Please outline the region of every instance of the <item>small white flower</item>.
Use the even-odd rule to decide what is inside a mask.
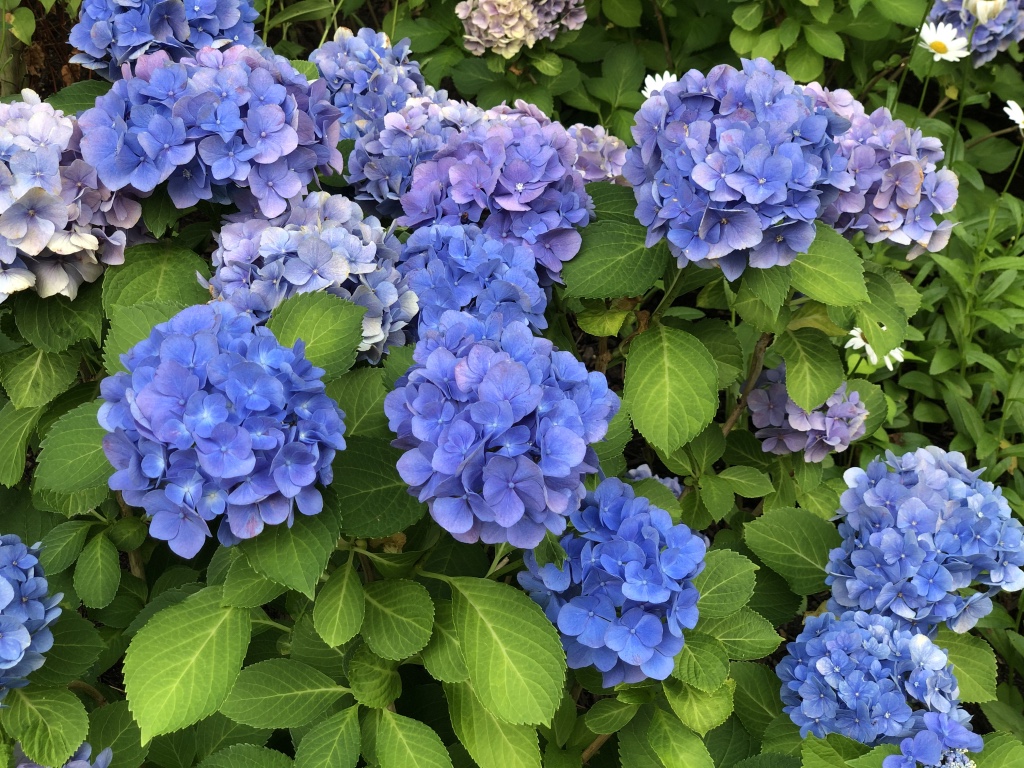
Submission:
[[[871,364],[877,366],[879,361],[878,355],[868,342],[863,332],[859,327],[855,327],[850,332],[851,337],[846,343],[844,348],[858,350],[863,350],[863,352]],[[894,360],[899,363],[905,362],[904,351],[901,347],[896,347],[882,357],[882,361],[888,370],[894,371]]]
[[[974,15],[979,24],[986,24],[1000,14],[1005,8],[1007,4],[1007,0],[966,0],[963,5],[964,10]]]
[[[969,55],[967,38],[958,36],[956,28],[952,25],[944,22],[937,25],[928,22],[921,28],[919,46],[931,52],[935,61],[945,60],[955,62]]]
[[[645,79],[644,88],[641,93],[645,98],[649,98],[655,93],[660,91],[671,83],[677,82],[678,78],[675,74],[667,71],[659,75],[648,75]]]
[[[1024,110],[1015,100],[1008,100],[1004,109],[1004,111],[1009,119],[1018,126],[1022,133],[1024,133]]]

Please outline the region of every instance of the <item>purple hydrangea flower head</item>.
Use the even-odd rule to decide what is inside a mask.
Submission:
[[[343,196],[318,192],[290,201],[288,212],[272,221],[254,214],[226,224],[217,237],[219,246],[212,256],[215,272],[209,284],[214,297],[226,299],[240,311],[249,312],[262,323],[278,305],[293,295],[324,290],[365,308],[359,357],[375,364],[389,347],[405,345],[418,304],[408,276],[398,270],[399,240],[383,229],[376,217],[365,217],[359,206]]]
[[[114,193],[98,179],[96,168],[82,159],[81,148],[82,133],[77,121],[41,102],[35,92],[24,90],[19,101],[0,105],[0,302],[15,292],[32,288],[43,297],[59,294],[75,299],[80,284],[98,279],[107,264],[123,264],[127,229],[138,223],[142,208],[130,193]]]
[[[615,181],[621,179],[626,159],[627,148],[625,142],[615,136],[608,133],[602,125],[591,127],[576,123],[568,129],[568,133],[578,142],[578,158],[575,166],[583,175],[587,182],[600,181]]]
[[[820,407],[810,412],[805,411],[788,396],[785,384],[785,366],[781,366],[762,372],[755,388],[748,396],[748,406],[753,424],[757,430],[754,435],[762,441],[762,448],[766,452],[782,455],[803,451],[805,462],[820,462],[831,452],[842,453],[851,443],[864,435],[868,413],[857,392],[848,392],[845,382]]]
[[[88,743],[83,743],[69,760],[64,764],[63,768],[108,768],[113,758],[113,753],[109,746],[92,758],[92,746]],[[15,746],[14,765],[18,768],[43,768],[26,757],[19,744]]]
[[[1008,50],[1011,45],[1024,40],[1024,4],[1019,0],[1007,0],[1001,10],[993,17],[981,22],[972,10],[973,3],[962,0],[936,0],[929,14],[929,20],[935,23],[949,23],[958,31],[959,35],[969,40],[973,66],[977,68],[990,61],[999,53]]]
[[[253,27],[258,14],[250,0],[85,0],[80,7],[80,19],[70,33],[70,44],[79,51],[71,60],[113,81],[122,78],[122,66],[133,62],[143,55],[163,51],[176,60],[193,55],[204,47],[222,48],[227,46],[260,44]]]
[[[840,615],[828,612],[807,617],[802,632],[787,647],[787,656],[775,667],[782,684],[781,695],[785,711],[799,728],[804,739],[810,733],[821,739],[834,732],[867,745],[901,744],[905,755],[928,744],[935,747],[935,762],[921,761],[938,767],[942,755],[961,749],[981,750],[982,740],[968,730],[970,715],[959,706],[959,688],[946,652],[935,645],[928,635],[912,632],[890,617],[850,610]],[[887,757],[885,765],[902,768],[903,762],[890,763]]]
[[[583,474],[597,471],[598,461],[591,444],[603,438],[620,402],[601,373],[589,373],[569,352],[557,351],[549,341],[533,336],[526,322],[504,321],[500,312],[483,319],[452,311],[442,314],[436,328],[423,332],[414,352],[414,364],[385,400],[385,411],[397,438],[392,444],[405,451],[398,463],[399,473],[420,501],[427,502],[433,519],[461,542],[508,543],[521,548],[535,548],[549,531],[559,535],[584,496]]]
[[[637,143],[627,153],[624,175],[633,186],[637,201],[636,217],[648,228],[648,247],[665,237],[681,268],[691,261],[703,267],[719,266],[731,281],[747,267],[764,268],[791,263],[814,240],[814,220],[838,192],[853,186],[834,139],[849,126],[829,109],[818,105],[791,78],[764,59],[743,60],[742,71],[725,64],[713,68],[706,76],[694,69],[648,98],[637,114],[633,134]]]
[[[912,259],[925,251],[940,252],[949,241],[953,222],[940,218],[954,209],[958,196],[958,178],[950,169],[936,167],[945,155],[940,141],[906,125],[903,121],[894,119],[884,106],[868,115],[861,104],[846,90],[830,91],[813,82],[804,89],[820,108],[827,108],[851,122],[851,129],[836,137],[840,156],[845,158],[847,171],[854,181],[853,186],[843,191],[824,208],[821,219],[849,237],[863,231],[866,240],[872,243],[886,241],[909,247],[908,258]]]
[[[177,63],[164,51],[141,56],[97,103],[79,118],[85,135],[81,142],[83,157],[96,167],[99,179],[113,191],[131,187],[144,193],[169,180],[168,191],[177,208],[186,208],[204,200],[233,198],[239,206],[257,207],[266,218],[284,214],[289,199],[305,192],[319,172],[341,171],[343,163],[337,147],[340,138],[339,111],[327,101],[324,80],[309,81],[286,60],[267,49],[236,45],[223,50],[206,47]]]
[[[27,546],[14,534],[0,535],[0,702],[4,699],[10,689],[23,687],[28,684],[26,677],[44,665],[44,654],[53,647],[53,637],[50,627],[62,612],[59,604],[63,594],[48,595],[48,584],[39,561],[39,545]]]
[[[1000,489],[978,478],[982,472],[969,470],[962,455],[932,446],[898,456],[888,453],[885,461],[876,458],[866,469],[850,468],[844,476],[849,489],[842,494],[839,514],[842,545],[830,553],[826,583],[832,586],[831,610],[860,609],[886,616],[909,627],[927,630],[944,622],[955,632],[966,632],[992,610],[991,597],[999,592],[1024,589],[1024,527],[1013,517]]]
[[[321,370],[307,361],[301,340],[290,349],[281,345],[267,327],[254,325],[254,318],[222,300],[184,309],[167,322],[156,325],[149,336],[120,358],[127,371],[103,379],[99,422],[108,431],[102,446],[115,470],[108,482],[111,489],[121,491],[127,504],[144,508],[151,518],[150,535],[168,542],[174,553],[189,559],[197,554],[211,533],[209,524],[220,517],[217,533],[222,544],[229,545],[257,536],[266,525],[292,524],[295,509],[308,516],[320,513],[324,501],[315,483],[330,484],[334,454],[345,447],[343,413],[325,391]]]
[[[667,488],[678,498],[682,497],[683,491],[683,487],[677,477],[662,477],[653,474],[652,470],[648,464],[642,464],[635,468],[628,470],[627,477],[633,481],[637,481],[647,479],[653,479]]]
[[[581,509],[571,515],[573,530],[559,542],[568,556],[559,568],[553,562],[540,567],[532,550],[523,554],[528,570],[517,575],[520,583],[559,630],[570,668],[595,667],[603,673],[603,685],[609,688],[622,683],[636,683],[648,678],[663,680],[673,671],[674,659],[684,645],[683,630],[696,626],[698,593],[692,579],[703,570],[707,543],[683,524],[673,524],[670,514],[636,495],[631,486],[616,478],[607,478],[587,496]]]
[[[507,59],[514,57],[524,47],[531,48],[540,40],[554,40],[561,30],[579,30],[588,17],[582,0],[464,0],[456,6],[456,13],[463,23],[464,31],[464,44],[467,50],[478,56],[492,50]]]
[[[340,111],[341,138],[355,140],[373,128],[380,128],[385,115],[400,111],[409,98],[424,94],[425,84],[417,63],[409,60],[410,41],[405,38],[392,47],[387,35],[365,27],[356,33],[346,28],[338,28],[334,40],[313,51],[309,58],[316,66],[328,89],[328,98]]]

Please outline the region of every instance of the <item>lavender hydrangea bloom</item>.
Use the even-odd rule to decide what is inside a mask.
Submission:
[[[28,683],[26,677],[44,665],[44,654],[53,646],[53,636],[50,627],[62,612],[59,606],[62,594],[48,595],[48,584],[39,561],[39,545],[27,546],[14,534],[0,535],[0,702],[4,699],[10,689],[25,687]]]
[[[799,253],[806,252],[815,235],[814,222],[825,206],[853,184],[834,140],[849,124],[829,109],[817,105],[792,79],[764,59],[744,60],[742,71],[721,64],[705,75],[693,69],[651,96],[637,114],[633,134],[637,144],[628,151],[623,175],[634,187],[637,203],[636,216],[648,229],[648,247],[665,237],[681,268],[691,261],[703,267],[719,266],[731,281],[747,267],[764,268],[791,263]]]
[[[653,479],[667,488],[678,498],[682,497],[683,491],[683,487],[677,477],[662,477],[653,474],[652,470],[648,464],[642,464],[637,467],[627,471],[627,475],[630,480],[637,481],[647,479]]]
[[[861,402],[858,392],[848,392],[845,382],[818,408],[808,413],[789,398],[785,384],[785,366],[781,366],[762,372],[754,390],[750,392],[747,402],[753,424],[757,429],[755,436],[763,441],[762,448],[766,452],[782,455],[803,451],[805,462],[821,462],[829,452],[842,453],[851,443],[864,435],[868,411]]]
[[[548,340],[534,337],[525,322],[505,322],[498,312],[483,320],[464,313],[445,312],[435,329],[427,330],[415,347],[414,364],[385,400],[385,411],[397,438],[392,444],[406,452],[398,461],[399,473],[420,501],[427,502],[433,519],[461,542],[509,543],[520,548],[536,547],[548,532],[563,533],[567,516],[576,510],[585,493],[582,476],[599,468],[592,444],[603,438],[620,402],[601,373],[590,373],[568,352],[557,351]]]
[[[957,682],[945,651],[937,647],[927,635],[910,632],[891,618],[858,611],[848,611],[838,616],[832,613],[808,616],[801,634],[787,646],[787,655],[775,669],[782,683],[781,695],[785,710],[805,738],[810,733],[821,739],[830,733],[837,733],[870,746],[902,743],[906,754],[911,744],[933,742],[938,756],[964,748],[979,751],[983,740],[966,729],[971,716],[959,706]],[[898,758],[886,758],[885,768],[909,766]],[[934,762],[924,761],[926,765],[940,766],[940,756]]]
[[[821,215],[822,220],[848,236],[862,232],[869,243],[887,241],[910,247],[907,258],[912,259],[925,251],[938,252],[948,243],[953,223],[944,219],[937,222],[936,218],[953,210],[958,197],[958,178],[950,169],[936,169],[944,154],[941,142],[893,118],[884,106],[867,115],[862,104],[847,91],[841,89],[830,91],[813,82],[804,89],[820,107],[827,108],[851,122],[851,129],[836,137],[840,156],[845,158],[847,171],[855,183],[827,205]]]
[[[966,632],[992,610],[991,597],[999,592],[1024,589],[1024,527],[1013,516],[999,488],[979,479],[981,472],[968,470],[963,455],[932,446],[898,457],[889,452],[885,461],[876,458],[865,470],[850,468],[844,476],[849,489],[842,494],[839,514],[842,546],[831,551],[826,582],[832,587],[831,610],[860,609],[887,616],[904,626],[927,630],[945,622],[954,632]]]
[[[579,30],[588,17],[582,0],[464,0],[456,6],[456,14],[463,21],[464,33],[464,44],[467,50],[478,56],[482,55],[488,50],[492,50],[507,59],[515,56],[523,47],[532,48],[539,40],[554,40],[560,30]]]
[[[145,54],[163,51],[176,60],[193,55],[204,47],[220,48],[233,45],[250,45],[257,41],[253,23],[259,15],[249,0],[119,0],[83,0],[79,21],[71,31],[69,44],[80,51],[70,61],[96,71],[109,80],[120,80],[122,66],[133,62]]]
[[[365,308],[362,340],[359,346],[359,358],[376,364],[389,347],[405,345],[418,304],[409,276],[398,270],[400,242],[384,230],[376,217],[365,217],[357,204],[342,196],[320,192],[292,200],[287,213],[272,221],[258,216],[249,216],[225,225],[217,237],[219,246],[212,256],[215,272],[209,283],[213,297],[226,299],[238,310],[251,313],[258,321],[265,321],[273,310],[292,295],[324,290]]]
[[[83,157],[96,167],[100,180],[115,191],[129,186],[146,193],[170,178],[168,191],[177,208],[185,208],[207,199],[230,200],[242,205],[252,199],[264,215],[272,218],[285,212],[288,200],[306,191],[318,172],[341,171],[339,111],[327,101],[324,80],[310,82],[285,59],[266,49],[259,50],[239,45],[222,51],[204,47],[194,57],[175,62],[163,51],[141,56],[107,94],[81,116]]]
[[[88,743],[83,743],[69,760],[64,764],[63,768],[108,768],[113,758],[112,748],[106,748],[92,758],[92,746]],[[26,757],[19,744],[15,746],[14,765],[18,768],[43,768]]]
[[[568,555],[560,569],[553,562],[540,567],[533,552],[523,553],[528,570],[518,573],[518,581],[559,629],[569,668],[595,667],[603,673],[603,685],[608,688],[623,683],[636,683],[648,678],[664,680],[673,672],[674,658],[684,646],[683,629],[692,629],[698,621],[698,591],[691,580],[704,569],[705,541],[683,524],[674,525],[669,513],[636,496],[632,487],[616,478],[607,478],[587,497],[581,510],[570,514],[574,530],[559,542]]]
[[[615,181],[621,178],[626,160],[627,145],[621,139],[608,133],[602,125],[591,127],[576,123],[568,129],[568,133],[578,142],[578,157],[575,165],[587,182],[600,181]]]
[[[82,132],[76,120],[40,101],[35,92],[24,90],[20,101],[0,105],[0,303],[13,293],[31,288],[44,297],[60,294],[75,299],[80,284],[97,280],[107,264],[123,264],[127,229],[138,223],[142,206],[129,194],[112,192],[98,179],[96,169],[81,158]]]
[[[1019,0],[1006,0],[1004,7],[992,18],[981,24],[970,9],[971,3],[960,0],[936,0],[932,6],[928,19],[935,23],[946,23],[952,25],[962,37],[969,38],[973,65],[977,68],[990,61],[1000,52],[1006,51],[1014,43],[1018,43],[1024,40],[1024,4]]]
[[[211,533],[209,523],[221,517],[217,535],[225,546],[257,536],[266,525],[292,524],[295,508],[304,515],[318,515],[324,503],[314,483],[330,484],[334,454],[345,447],[343,413],[325,391],[321,370],[307,361],[301,340],[291,350],[279,344],[272,332],[224,301],[186,308],[168,321],[155,326],[149,336],[120,358],[129,373],[119,372],[102,380],[99,422],[107,431],[102,447],[115,470],[108,482],[111,489],[121,491],[127,504],[144,508],[151,518],[150,535],[168,542],[174,552],[189,559],[197,554]]]
[[[410,43],[406,38],[392,46],[386,35],[365,27],[356,33],[346,28],[338,28],[334,40],[315,50],[309,58],[316,66],[328,89],[328,98],[340,111],[341,138],[355,140],[375,126],[379,126],[385,115],[400,111],[409,98],[419,96],[424,92],[425,84],[417,63],[408,59]]]

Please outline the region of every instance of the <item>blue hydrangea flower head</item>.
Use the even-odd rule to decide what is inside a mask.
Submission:
[[[679,499],[683,493],[683,487],[677,477],[661,477],[654,474],[650,466],[645,463],[633,469],[628,470],[627,475],[630,480],[637,481],[647,479],[653,479],[667,488]]]
[[[813,242],[815,219],[840,190],[849,189],[853,182],[845,170],[845,159],[838,153],[835,139],[849,124],[827,108],[819,107],[791,78],[764,59],[744,60],[740,71],[728,65],[715,66],[706,76],[695,69],[651,95],[637,113],[633,134],[637,144],[628,151],[623,175],[634,187],[637,203],[636,216],[648,229],[648,247],[665,237],[681,268],[692,261],[703,267],[719,266],[731,281],[747,267],[766,268],[790,263]]]
[[[1024,588],[1024,528],[1012,514],[1000,489],[979,478],[981,472],[968,469],[963,455],[930,446],[898,457],[891,453],[870,463],[866,470],[851,468],[843,475],[849,489],[843,493],[838,513],[843,544],[830,553],[826,583],[832,586],[831,610],[859,609],[885,616],[905,627],[926,631],[944,622],[955,632],[966,632],[992,610],[991,597],[1001,591],[1017,591]]]
[[[803,451],[805,462],[820,462],[831,452],[842,453],[851,443],[864,435],[868,412],[856,391],[848,392],[845,382],[820,407],[810,412],[805,411],[788,396],[785,384],[785,365],[761,373],[754,391],[750,392],[747,402],[753,424],[757,430],[754,435],[762,441],[763,451],[783,455]]]
[[[24,90],[19,101],[0,105],[0,303],[13,293],[31,288],[44,297],[60,294],[75,299],[80,284],[97,280],[107,264],[123,264],[127,229],[136,225],[141,215],[141,205],[129,194],[112,192],[98,179],[96,169],[82,158],[80,147],[82,132],[76,120],[42,102],[35,92]]]
[[[181,557],[192,558],[211,535],[209,524],[219,518],[218,539],[227,546],[257,536],[266,525],[292,524],[296,507],[301,514],[314,515],[322,511],[323,499],[315,483],[329,484],[332,478],[331,463],[337,450],[345,448],[343,412],[325,392],[323,371],[307,361],[301,340],[292,349],[282,346],[267,327],[255,325],[251,314],[240,312],[227,302],[217,301],[184,309],[168,321],[155,326],[149,336],[120,358],[128,373],[119,372],[102,380],[99,422],[107,431],[102,447],[115,470],[109,480],[110,489],[120,491],[128,504],[144,508],[150,517],[150,535],[166,542]]]
[[[1006,51],[1014,43],[1020,43],[1024,38],[1024,4],[1019,0],[1006,0],[1004,7],[992,18],[981,24],[971,9],[972,3],[961,0],[936,0],[932,6],[929,15],[929,20],[935,23],[949,23],[958,31],[959,35],[969,40],[973,66],[977,68],[995,58],[998,53]]]
[[[538,41],[555,39],[560,30],[579,30],[588,16],[582,0],[471,0],[464,0],[456,6],[456,14],[462,20],[464,29],[464,44],[467,50],[479,57],[490,49],[507,59],[514,57],[523,47],[532,48]]]
[[[648,679],[666,680],[674,668],[674,658],[684,646],[683,629],[692,629],[698,621],[698,592],[692,581],[704,568],[706,541],[683,524],[674,524],[669,514],[636,494],[630,485],[616,478],[607,478],[586,498],[581,509],[571,515],[573,530],[560,540],[567,556],[560,569],[553,562],[540,567],[532,550],[523,555],[528,569],[518,575],[519,582],[559,629],[570,668],[594,667],[602,672],[604,687]]]
[[[334,40],[313,51],[309,58],[316,66],[328,89],[328,98],[340,111],[341,136],[345,139],[357,139],[373,127],[379,126],[386,114],[400,111],[410,97],[420,96],[424,92],[425,84],[417,63],[409,60],[410,40],[404,39],[392,46],[386,34],[367,28],[354,32],[346,28],[338,28]]]
[[[108,747],[101,751],[93,758],[91,744],[83,743],[69,760],[64,764],[63,768],[108,768],[113,758],[113,751]],[[15,749],[15,759],[14,764],[19,768],[44,768],[24,756],[19,743]]]
[[[804,91],[814,97],[817,107],[829,109],[851,123],[850,129],[836,138],[839,147],[838,154],[845,159],[847,171],[854,181],[853,186],[843,191],[824,208],[820,219],[850,237],[861,231],[869,243],[886,241],[909,247],[908,258],[912,259],[926,251],[940,252],[948,243],[954,222],[941,218],[955,207],[958,196],[958,177],[950,170],[936,168],[945,156],[941,142],[893,118],[888,109],[881,107],[868,115],[861,104],[847,91],[840,89],[830,91],[812,82]]]
[[[426,502],[435,521],[461,542],[509,543],[520,548],[535,548],[549,531],[559,535],[585,494],[582,476],[599,468],[592,444],[603,439],[620,402],[602,374],[590,372],[570,353],[556,350],[550,341],[535,337],[524,321],[505,322],[500,312],[483,319],[450,310],[442,315],[436,328],[421,330],[412,366],[385,400],[385,412],[397,437],[392,445],[404,450],[397,469],[413,495]]]
[[[240,311],[249,312],[262,323],[286,299],[301,292],[326,291],[366,308],[363,318],[363,340],[359,347],[359,357],[376,364],[389,347],[405,345],[418,304],[408,276],[397,269],[400,245],[397,238],[385,231],[376,217],[365,217],[359,206],[343,196],[317,192],[290,201],[287,213],[272,221],[256,214],[224,225],[217,238],[219,246],[212,256],[215,272],[209,283],[214,297],[226,299]]]
[[[171,199],[178,208],[188,208],[202,200],[233,201],[241,207],[257,207],[264,216],[273,218],[285,212],[288,200],[305,192],[319,172],[341,171],[339,111],[327,100],[324,80],[309,81],[286,60],[269,50],[238,45],[222,50],[207,47],[176,63],[163,51],[141,56],[109,92],[81,116],[83,157],[95,167],[101,181],[114,191],[130,187],[146,193],[165,181]]]
[[[44,665],[44,655],[53,647],[53,637],[50,627],[62,612],[59,604],[63,594],[48,595],[48,584],[39,561],[39,545],[27,546],[14,534],[0,535],[0,702],[4,699],[10,689],[25,687],[28,683],[27,676]]]

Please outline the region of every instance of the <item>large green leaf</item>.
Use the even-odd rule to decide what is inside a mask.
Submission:
[[[673,676],[678,679],[705,692],[711,692],[717,690],[729,675],[729,659],[724,645],[716,638],[701,632],[692,631],[686,634],[685,645],[676,658]]]
[[[75,301],[59,295],[44,298],[31,291],[22,291],[12,296],[9,300],[20,334],[33,346],[51,352],[62,352],[79,340],[89,338],[99,343],[102,326],[102,315],[100,287],[97,283],[82,286]]]
[[[445,684],[444,689],[454,730],[459,739],[479,768],[540,768],[541,760],[537,731],[529,726],[511,724],[497,718],[482,705],[468,683]]]
[[[64,685],[88,671],[107,647],[99,632],[92,623],[74,612],[64,611],[52,628],[54,643],[52,648],[47,652],[44,666],[32,673],[31,680],[33,686],[43,687]]]
[[[745,729],[759,740],[767,727],[778,715],[782,714],[782,704],[780,696],[781,685],[773,670],[764,665],[750,662],[734,662],[731,666],[730,677],[737,682],[734,697],[736,713]]]
[[[223,606],[223,593],[220,587],[209,587],[155,614],[131,640],[124,663],[124,674],[127,697],[133,713],[141,728],[143,743],[156,736],[183,728],[215,712],[225,700],[237,677],[250,639],[251,623],[249,610]]]
[[[320,715],[345,692],[330,677],[307,665],[290,659],[278,658],[257,663],[247,667],[239,673],[232,689],[220,708],[221,712],[233,720],[257,728],[287,728],[303,726]]]
[[[88,736],[89,722],[85,707],[75,695],[66,689],[47,689],[30,686],[10,691],[4,702],[5,708],[0,710],[0,722],[9,735],[20,743],[26,755],[34,762],[44,766],[62,766]]]
[[[168,320],[185,307],[179,302],[171,301],[138,303],[127,306],[116,305],[111,309],[110,328],[104,343],[104,366],[109,374],[127,370],[120,360],[120,356],[127,352],[139,342],[149,337],[154,326]]]
[[[960,689],[960,699],[965,702],[972,703],[988,702],[996,699],[996,658],[992,647],[982,638],[967,634],[957,634],[943,627],[938,633],[934,641],[937,646],[946,650]]]
[[[762,562],[784,578],[796,594],[809,595],[824,589],[825,568],[830,550],[840,545],[841,539],[833,524],[804,509],[784,507],[772,509],[744,526],[744,537],[746,542]]]
[[[254,569],[269,579],[302,593],[312,600],[318,582],[337,543],[337,527],[330,513],[312,516],[298,515],[290,528],[284,525],[269,526],[256,537],[243,542],[240,546]]]
[[[55,110],[59,110],[70,116],[74,116],[79,112],[95,107],[96,99],[110,91],[111,83],[98,79],[93,80],[83,80],[69,85],[48,97],[45,101],[52,106]]]
[[[105,533],[101,532],[89,540],[78,559],[75,569],[74,582],[75,590],[86,607],[98,609],[108,606],[116,595],[121,579],[120,561],[118,551]]]
[[[373,732],[373,748],[379,768],[452,768],[451,758],[438,735],[427,725],[419,721],[385,710],[377,710],[367,716]]]
[[[567,296],[585,298],[615,298],[644,294],[665,272],[668,255],[667,247],[662,242],[650,249],[645,247],[646,229],[635,222],[631,224],[613,220],[593,222],[582,231],[583,242],[579,253],[564,265],[563,270]]]
[[[700,596],[698,606],[700,615],[707,617],[721,617],[728,616],[746,605],[753,593],[756,577],[757,566],[748,559],[731,550],[710,550],[705,556],[705,569],[693,580]]]
[[[66,493],[89,490],[105,484],[113,470],[103,451],[102,440],[106,433],[97,420],[100,402],[91,402],[79,406],[61,417],[48,432],[41,445],[41,453],[34,477],[35,486],[40,489]]]
[[[350,368],[355,361],[357,350],[362,340],[362,319],[367,309],[328,293],[307,293],[293,296],[275,309],[267,325],[281,344],[290,348],[299,338],[306,343],[306,357],[315,365],[325,369],[325,378],[329,380],[338,377]]]
[[[409,494],[407,485],[398,474],[396,463],[401,453],[383,441],[366,438],[349,439],[346,450],[339,452],[334,463],[334,481],[331,487],[341,518],[342,531],[348,536],[381,537],[403,530],[421,518],[427,508]]]
[[[0,485],[8,487],[16,485],[23,478],[25,467],[27,442],[43,411],[43,407],[18,409],[11,403],[7,401],[0,410],[0,424],[4,425],[0,438]]]
[[[782,356],[786,364],[786,390],[792,400],[800,407],[810,411],[822,404],[842,384],[843,372],[837,349],[823,332],[809,327],[785,332],[776,339],[771,349]]]
[[[697,626],[697,630],[712,636],[722,643],[731,659],[745,660],[762,658],[773,652],[782,643],[782,638],[767,620],[749,608],[742,608],[738,611],[724,618],[702,617]]]
[[[0,379],[13,405],[18,409],[35,408],[46,404],[70,387],[77,377],[81,357],[71,352],[48,352],[41,349],[26,347],[7,354],[0,361]]]
[[[247,744],[237,744],[215,753],[200,763],[200,768],[291,768],[293,761],[282,753],[263,747]]]
[[[714,763],[708,750],[698,735],[688,728],[681,724],[679,720],[663,710],[655,709],[653,714],[648,734],[650,744],[664,765],[674,768],[714,768]]]
[[[344,565],[338,567],[330,576],[327,582],[321,589],[316,598],[313,614],[314,627],[322,639],[331,647],[337,647],[349,641],[358,634],[363,622],[365,609],[365,598],[362,584],[351,560]]]
[[[356,768],[360,753],[359,707],[351,706],[333,715],[315,726],[304,735],[295,752],[295,768]]]
[[[387,390],[384,385],[383,372],[378,368],[359,368],[348,372],[327,385],[327,394],[338,401],[345,414],[346,438],[361,436],[390,440],[393,436],[389,428],[383,405]]]
[[[145,760],[149,750],[149,745],[142,745],[140,728],[132,716],[126,701],[116,701],[92,711],[89,716],[90,724],[88,742],[92,748],[94,757],[104,749],[110,748],[112,752],[110,768],[137,768]]]
[[[633,189],[623,186],[600,181],[586,184],[586,190],[593,200],[596,220],[601,222],[615,221],[635,226],[637,222],[635,212],[637,205]]]
[[[398,664],[375,655],[366,644],[360,644],[348,662],[348,682],[353,695],[359,703],[372,708],[385,708],[401,695],[402,686],[401,679],[397,671]]]
[[[253,608],[265,605],[286,591],[285,587],[255,571],[246,557],[236,557],[229,567],[223,586],[225,604],[241,608]]]
[[[864,270],[861,260],[853,246],[830,226],[818,223],[816,227],[816,236],[807,253],[798,255],[790,267],[792,285],[795,290],[825,304],[836,306],[851,306],[867,299],[868,295],[864,282]]]
[[[188,306],[208,302],[211,294],[198,283],[197,273],[205,277],[209,276],[209,264],[191,251],[167,242],[133,246],[126,251],[124,265],[108,268],[104,276],[102,301],[105,314],[111,318],[113,306],[131,306],[144,303],[167,302]]]
[[[402,660],[420,651],[429,641],[433,625],[434,608],[429,594],[423,585],[404,579],[389,579],[370,583],[365,586],[365,615],[361,631],[363,638],[372,650],[381,657],[394,660]]]

